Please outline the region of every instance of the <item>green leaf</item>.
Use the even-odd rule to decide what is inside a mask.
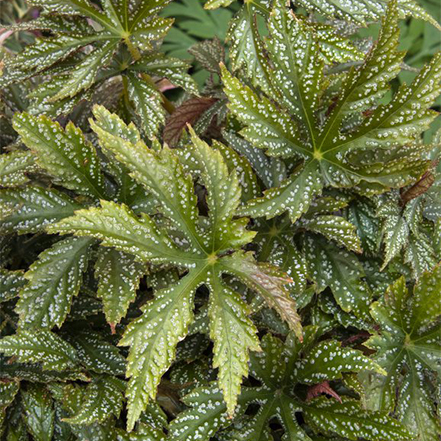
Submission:
[[[334,380],[338,378],[342,378],[342,373],[350,371],[371,371],[383,374],[387,373],[379,366],[360,351],[349,348],[342,347],[338,342],[332,341],[324,341],[315,346],[296,366],[296,374],[299,381],[306,384],[317,384],[327,380]]]
[[[238,178],[235,172],[230,173],[219,151],[215,151],[197,137],[194,131],[190,129],[192,145],[183,152],[184,158],[192,170],[201,176],[208,193],[207,198],[211,236],[208,251],[215,252],[222,252],[225,248],[239,247],[250,242],[254,236],[255,232],[248,232],[244,229],[249,220],[243,219],[233,221],[233,217],[240,202],[241,192]]]
[[[25,274],[25,278],[30,282],[20,291],[20,298],[16,306],[16,311],[20,316],[19,324],[21,328],[40,328],[51,329],[55,326],[61,327],[70,310],[73,297],[78,295],[82,280],[82,273],[86,270],[89,257],[89,249],[93,242],[89,239],[70,237],[60,241],[40,254],[39,259],[30,266],[29,270]]]
[[[317,106],[321,92],[320,87],[323,74],[323,64],[319,54],[319,45],[312,32],[307,32],[301,22],[292,18],[287,11],[283,1],[277,1],[272,11],[268,25],[271,37],[268,41],[267,46],[270,53],[278,55],[272,59],[276,66],[271,71],[271,81],[278,93],[280,101],[301,124],[298,131],[303,132],[307,140],[306,144],[308,148],[315,147],[315,137],[314,128],[317,124],[314,110]]]
[[[263,197],[254,199],[248,202],[239,212],[243,215],[255,217],[265,216],[268,218],[272,218],[288,210],[292,222],[294,222],[304,213],[308,210],[311,200],[322,190],[322,184],[316,163],[311,162],[304,167],[296,171],[287,179],[281,183],[279,187],[275,187],[265,191]]]
[[[103,15],[103,14],[98,11],[86,0],[51,0],[47,1],[43,0],[30,0],[30,5],[35,6],[41,7],[45,8],[48,12],[54,12],[54,10],[60,13],[69,14],[77,14],[79,13],[89,17],[97,21],[102,24],[108,24],[110,20]]]
[[[361,252],[361,244],[356,232],[356,227],[341,216],[329,215],[321,215],[311,219],[305,219],[300,222],[300,225],[303,226],[310,231],[321,234],[328,239],[335,241],[339,245],[343,246],[350,251]]]
[[[247,77],[251,79],[253,85],[259,85],[267,92],[272,91],[272,87],[268,79],[269,72],[271,67],[264,52],[264,45],[257,29],[257,20],[256,13],[260,13],[267,10],[267,1],[249,2],[245,3],[241,10],[234,16],[230,22],[228,32],[225,40],[230,43],[230,50],[229,55],[233,70],[237,71],[242,68],[245,70]]]
[[[135,110],[141,121],[143,129],[144,129],[148,137],[151,138],[155,136],[159,127],[165,123],[165,117],[166,113],[164,108],[162,105],[162,99],[160,94],[154,86],[143,78],[139,78],[136,73],[127,73],[129,97],[133,103]]]
[[[428,378],[431,372],[440,372],[439,362],[439,354],[441,350],[439,335],[440,331],[439,320],[441,313],[441,307],[438,294],[441,288],[441,266],[437,265],[431,272],[425,272],[414,286],[413,295],[407,287],[403,276],[387,288],[384,301],[374,303],[371,307],[371,313],[381,328],[380,332],[369,339],[367,345],[377,351],[375,358],[381,366],[387,370],[387,378],[376,380],[378,391],[376,398],[371,405],[377,408],[388,410],[397,407],[399,417],[409,428],[417,433],[420,440],[435,440],[440,432],[441,426],[433,406],[434,398],[430,390]]]
[[[107,322],[113,326],[119,323],[121,319],[125,316],[130,303],[133,302],[136,296],[136,291],[139,285],[140,279],[145,274],[145,267],[137,262],[132,256],[112,248],[108,249],[100,248],[97,260],[95,266],[95,275],[98,279],[98,287],[97,296],[103,300],[103,307]]]
[[[204,7],[207,9],[216,9],[220,7],[225,7],[229,6],[232,2],[234,0],[209,0],[205,3]]]
[[[37,232],[42,230],[47,225],[69,216],[73,215],[74,211],[81,207],[65,194],[53,189],[45,189],[41,187],[26,187],[24,188],[10,189],[0,190],[0,205],[4,211],[0,218],[0,233],[7,233],[16,232],[20,234]]]
[[[357,403],[349,399],[345,399],[342,404],[333,401],[326,398],[320,398],[315,400],[309,405],[304,408],[304,413],[308,422],[326,433],[335,433],[348,439],[356,441],[360,437],[370,440],[397,440],[412,439],[412,435],[400,424],[395,420],[379,412],[369,412],[360,409]]]
[[[98,158],[94,147],[86,141],[80,130],[71,123],[68,123],[65,130],[57,123],[43,116],[37,118],[27,114],[23,113],[14,115],[14,128],[22,137],[23,141],[32,151],[36,152],[38,165],[48,171],[53,177],[55,182],[67,188],[88,196],[96,198],[105,197],[104,179],[101,173]]]
[[[184,397],[184,401],[187,406],[191,406],[191,408],[179,414],[177,418],[173,420],[170,426],[170,437],[175,441],[208,441],[219,430],[228,426],[232,423],[228,418],[225,402],[223,400],[222,391],[215,383],[207,387],[196,388],[189,394]]]
[[[195,252],[201,248],[201,238],[196,225],[198,215],[191,177],[185,175],[176,155],[167,146],[158,152],[148,148],[140,141],[135,144],[124,139],[120,136],[110,133],[105,129],[106,125],[103,121],[109,118],[115,120],[119,119],[115,115],[111,116],[103,107],[94,107],[94,113],[96,120],[91,123],[92,128],[98,136],[101,144],[104,148],[114,153],[117,159],[123,163],[131,172],[131,176],[149,190],[160,204],[164,213],[186,236]]]
[[[89,425],[96,422],[102,423],[112,415],[118,417],[122,407],[124,384],[121,380],[106,375],[96,378],[87,386],[81,409],[71,417],[63,419],[70,424],[81,425]]]
[[[380,237],[379,239],[380,222],[376,216],[376,208],[374,203],[366,198],[364,199],[358,200],[350,204],[348,211],[348,220],[355,226],[357,235],[360,239],[362,248],[365,253],[374,254],[378,253]]]
[[[52,400],[49,393],[42,386],[29,385],[27,390],[22,392],[22,399],[24,410],[23,418],[28,430],[36,441],[51,441],[54,430],[54,413]]]
[[[409,264],[412,268],[413,278],[418,279],[424,272],[429,271],[437,264],[436,255],[430,240],[425,234],[421,234],[418,236],[411,234],[409,238],[408,244],[405,250],[405,262]]]
[[[255,262],[253,258],[249,254],[238,252],[222,258],[221,264],[224,268],[226,272],[235,276],[252,289],[259,293],[270,307],[276,310],[283,320],[287,322],[291,329],[295,331],[300,339],[302,335],[300,318],[296,310],[295,302],[290,296],[288,290],[283,286],[290,281],[283,273],[275,267],[268,265]]]
[[[393,4],[389,7],[379,39],[362,64],[342,75],[343,79],[338,88],[332,89],[334,82],[324,78],[323,60],[320,56],[318,31],[290,14],[281,1],[274,6],[268,23],[270,34],[263,49],[274,67],[264,79],[253,79],[254,90],[250,89],[222,68],[222,80],[232,114],[245,126],[239,133],[254,146],[267,150],[268,155],[304,161],[280,187],[268,190],[263,197],[250,202],[242,213],[254,216],[273,216],[289,210],[293,222],[306,211],[313,197],[320,192],[323,186],[354,187],[361,192],[379,193],[389,187],[398,188],[419,179],[429,164],[423,158],[425,148],[417,139],[436,115],[430,108],[440,90],[441,69],[440,57],[436,56],[421,71],[410,86],[403,86],[388,103],[371,109],[389,88],[388,82],[398,74],[403,54],[396,50],[398,38],[396,9]],[[370,111],[364,114],[367,105]]]
[[[399,33],[397,18],[396,4],[392,1],[389,7],[388,16],[383,18],[382,22],[382,26],[378,40],[366,57],[362,65],[356,68],[352,68],[345,78],[342,86],[343,92],[339,98],[327,122],[324,133],[331,130],[336,126],[341,124],[344,118],[352,112],[359,112],[368,109],[378,100],[382,98],[389,88],[388,82],[397,76],[401,69],[400,65],[404,56],[404,52],[397,52]]]
[[[342,347],[336,342],[323,342],[315,344],[317,328],[307,327],[305,331],[305,343],[300,343],[292,334],[288,335],[285,343],[270,334],[266,334],[262,340],[262,352],[255,352],[251,354],[250,374],[260,385],[243,388],[238,400],[236,428],[232,428],[230,439],[245,441],[270,440],[271,433],[269,424],[276,420],[282,427],[284,433],[281,439],[306,441],[312,439],[313,433],[321,433],[330,430],[355,440],[360,432],[368,440],[388,439],[403,440],[410,435],[401,424],[379,412],[367,412],[354,400],[346,400],[342,403],[331,400],[304,402],[294,393],[295,386],[305,378],[301,372],[303,367],[312,377],[318,378],[318,372],[323,371],[320,378],[330,377],[335,378],[343,372],[364,369],[378,370],[378,366],[358,351]],[[228,419],[227,407],[221,398],[220,389],[217,384],[212,384],[207,387],[196,388],[184,398],[184,403],[190,407],[171,422],[170,429],[170,438],[177,441],[192,440],[208,441],[234,423]],[[306,435],[304,426],[299,424],[295,415],[299,412],[309,421],[314,423]],[[328,370],[325,362],[318,363],[314,367],[313,358],[330,359],[335,366]],[[247,418],[239,419],[246,412]],[[323,423],[316,425],[315,420]]]
[[[51,101],[57,101],[66,98],[72,98],[81,91],[90,88],[93,84],[96,78],[99,69],[108,65],[112,58],[119,41],[110,41],[105,41],[103,45],[86,56],[71,72],[68,80],[64,82],[63,86],[55,95],[51,97]]]
[[[296,0],[295,3],[304,8],[309,12],[317,12],[328,17],[341,18],[348,21],[362,25],[366,25],[367,21],[376,21],[385,14],[387,5],[383,2],[375,2],[368,0],[357,0],[348,4],[345,3],[341,0],[326,0],[322,1],[314,0]],[[397,5],[401,16],[411,16],[424,19],[433,25],[439,28],[439,24],[420,6],[413,0],[398,0]]]
[[[363,59],[364,55],[363,52],[356,48],[354,44],[350,40],[339,34],[333,26],[321,23],[313,23],[305,21],[306,27],[310,27],[310,31],[316,36],[319,44],[320,56],[326,64],[339,63],[343,63]]]
[[[143,314],[128,326],[119,345],[131,347],[128,358],[127,376],[130,378],[126,394],[129,408],[128,421],[128,431],[132,430],[136,421],[149,401],[155,399],[157,387],[162,376],[170,366],[174,358],[177,343],[184,338],[193,316],[193,299],[196,288],[202,283],[204,274],[198,269],[194,269],[175,285],[157,292],[154,299],[147,303],[143,308]]]
[[[1,356],[0,360],[2,368],[0,376],[2,380],[16,381],[21,380],[28,381],[34,383],[46,383],[74,381],[90,381],[90,378],[78,371],[73,371],[67,370],[62,372],[50,370],[44,370],[40,364],[22,363],[17,363],[10,360],[7,363],[5,358]]]
[[[19,151],[14,151],[0,155],[0,186],[5,187],[12,187],[24,184],[29,181],[28,180],[27,174],[35,170],[34,161],[34,157],[31,152]]]
[[[218,74],[220,73],[220,63],[225,60],[225,50],[222,43],[216,35],[212,40],[205,40],[197,43],[191,47],[188,51],[205,69],[211,73]]]
[[[78,236],[92,237],[101,240],[103,245],[107,247],[113,247],[122,252],[132,254],[140,261],[150,261],[158,263],[175,263],[186,266],[191,266],[199,259],[191,253],[180,250],[173,242],[166,232],[158,228],[149,216],[143,213],[138,218],[127,206],[101,200],[101,208],[84,209],[76,211],[75,216],[70,217],[48,227],[50,233],[74,234]]]
[[[16,271],[9,271],[0,267],[0,303],[5,302],[12,299],[17,296],[20,290],[26,283],[26,279],[24,278],[23,271],[18,270]]]
[[[234,170],[239,180],[241,187],[241,200],[244,201],[257,197],[259,190],[259,183],[250,163],[247,158],[242,156],[232,148],[220,143],[221,142],[214,141],[212,147],[221,152],[224,160],[227,164],[230,171]]]
[[[364,277],[364,270],[355,255],[347,251],[340,249],[334,245],[316,237],[311,237],[307,236],[305,244],[305,254],[312,280],[317,284],[317,288],[319,292],[323,291],[326,287],[330,287],[337,302],[342,309],[347,312],[353,311],[359,318],[366,318],[371,300],[371,293],[367,285],[362,278]]]
[[[246,315],[248,308],[238,293],[233,291],[223,284],[217,274],[212,274],[208,283],[210,287],[210,299],[208,313],[210,320],[210,337],[214,343],[214,352],[213,367],[219,369],[218,382],[227,406],[228,415],[233,416],[243,377],[247,376],[248,372],[249,350],[260,351],[259,341],[256,335],[257,330],[252,322]]]
[[[4,86],[18,82],[38,74],[55,63],[67,57],[80,48],[92,42],[95,38],[89,35],[81,38],[75,36],[61,35],[60,36],[44,39],[37,39],[33,45],[26,46],[25,50],[14,57],[8,57],[5,63],[6,73],[1,78],[0,84]]]
[[[162,77],[167,79],[176,86],[181,87],[190,93],[198,95],[198,89],[197,85],[190,75],[186,72],[191,66],[186,62],[177,58],[168,57],[159,52],[151,52],[146,54],[145,54],[131,66],[131,70],[148,73],[149,75],[157,77]]]
[[[271,156],[280,156],[284,157],[288,156],[297,155],[301,157],[306,157],[310,154],[309,150],[305,148],[288,113],[279,109],[270,101],[265,97],[260,97],[248,87],[242,85],[240,81],[233,77],[223,65],[222,70],[222,79],[224,86],[224,90],[230,101],[229,108],[247,127],[241,130],[241,135],[258,148],[267,149],[267,153]]]
[[[107,341],[99,334],[91,330],[82,330],[73,332],[73,335],[69,333],[66,337],[71,344],[76,350],[79,358],[87,370],[101,374],[124,375],[126,364],[125,358],[120,353],[119,349]]]
[[[15,381],[10,381],[12,382],[1,382],[0,385],[0,409],[3,410],[13,402],[16,395],[19,390],[19,383]]]
[[[0,351],[6,355],[15,357],[22,362],[41,362],[43,369],[48,370],[62,371],[67,369],[71,369],[77,366],[78,361],[75,349],[57,335],[47,330],[22,330],[17,334],[5,337],[0,340]]]

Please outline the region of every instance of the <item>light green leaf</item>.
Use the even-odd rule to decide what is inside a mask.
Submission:
[[[227,166],[220,152],[211,148],[204,142],[198,138],[195,132],[190,129],[192,145],[183,152],[184,159],[192,170],[201,176],[208,193],[207,198],[211,236],[207,247],[209,251],[221,253],[225,248],[237,248],[250,242],[254,236],[255,232],[247,232],[245,229],[248,219],[232,220],[240,201],[241,191],[238,178],[235,172],[229,173]]]
[[[219,368],[218,380],[219,386],[222,390],[224,399],[227,405],[228,414],[233,417],[243,377],[247,376],[248,372],[249,350],[260,351],[259,341],[256,335],[257,330],[252,322],[247,316],[248,308],[238,293],[231,290],[223,283],[214,270],[208,282],[210,289],[210,298],[208,312],[210,319],[210,337],[214,343],[214,350],[213,368]]]
[[[96,120],[91,123],[92,128],[98,136],[101,144],[104,148],[113,152],[118,160],[122,162],[131,172],[131,176],[149,190],[160,204],[164,213],[186,236],[195,252],[202,249],[201,238],[196,225],[198,214],[196,203],[196,197],[193,190],[193,184],[190,176],[186,176],[173,151],[166,147],[158,152],[148,148],[143,142],[132,143],[119,136],[109,133],[106,129],[106,124],[102,121],[108,118],[119,119],[115,115],[111,117],[108,111],[101,107],[95,107],[94,112]]]
[[[180,250],[173,242],[166,232],[159,229],[149,216],[142,213],[139,218],[126,206],[102,200],[100,208],[94,208],[79,210],[72,216],[48,227],[49,233],[74,234],[78,236],[92,237],[101,240],[102,246],[113,247],[122,252],[132,254],[140,261],[149,261],[157,263],[173,263],[186,266],[191,266],[199,260],[197,255]]]

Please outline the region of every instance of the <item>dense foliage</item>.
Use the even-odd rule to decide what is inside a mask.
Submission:
[[[247,0],[242,4],[228,0],[174,0],[6,0],[2,2],[0,148],[0,436],[1,440],[72,441],[358,441],[439,441],[441,436],[441,131],[437,131],[441,89],[440,27],[436,4],[414,0],[293,0]]]

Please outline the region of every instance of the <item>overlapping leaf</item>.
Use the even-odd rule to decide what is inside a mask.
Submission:
[[[314,196],[319,193],[324,185],[339,187],[358,186],[378,191],[385,187],[400,187],[420,176],[427,165],[421,158],[426,148],[422,145],[406,150],[399,147],[413,142],[435,116],[429,108],[440,91],[441,59],[438,55],[423,69],[410,86],[403,86],[388,104],[380,106],[364,119],[362,111],[385,93],[389,82],[398,72],[402,54],[397,51],[398,34],[396,5],[391,5],[378,41],[363,63],[348,72],[331,108],[324,113],[320,106],[323,89],[323,62],[319,55],[319,41],[314,32],[302,22],[292,17],[283,5],[278,3],[274,8],[268,23],[270,36],[265,47],[275,68],[269,72],[268,81],[255,81],[263,93],[259,93],[245,86],[224,69],[223,78],[225,91],[230,101],[230,109],[244,125],[241,134],[256,147],[264,149],[272,156],[295,158],[303,162],[281,186],[267,190],[263,197],[250,201],[240,212],[245,215],[273,217],[288,210],[293,222],[306,211]],[[360,122],[349,126],[348,115],[360,118]],[[271,97],[278,105],[267,99],[269,83],[271,87]]]
[[[407,288],[404,277],[400,278],[387,289],[383,302],[374,303],[371,308],[372,315],[381,327],[379,334],[372,337],[366,344],[370,347],[377,350],[376,359],[387,371],[387,377],[372,380],[376,399],[371,402],[373,407],[385,410],[396,409],[401,420],[422,440],[437,440],[441,428],[438,415],[433,407],[434,402],[430,379],[431,372],[440,372],[439,356],[440,350],[440,337],[439,318],[441,314],[441,305],[439,295],[441,287],[441,266],[437,265],[431,272],[424,272],[412,291]],[[398,394],[394,391],[399,388]]]
[[[140,117],[145,131],[149,137],[153,136],[160,125],[164,123],[166,101],[156,87],[152,77],[168,78],[172,83],[197,93],[197,87],[186,71],[189,67],[185,62],[172,58],[168,58],[153,49],[157,42],[165,36],[172,23],[172,19],[162,18],[157,15],[169,1],[160,1],[155,3],[128,1],[106,1],[98,8],[87,0],[83,1],[57,1],[45,2],[37,0],[30,3],[43,8],[43,15],[35,20],[13,27],[16,32],[22,29],[50,31],[50,36],[37,39],[35,43],[26,47],[23,51],[16,55],[7,57],[5,61],[5,70],[0,81],[5,86],[30,78],[44,75],[51,78],[50,84],[42,84],[33,93],[31,107],[37,112],[41,111],[53,116],[70,113],[79,102],[90,97],[106,80],[125,74],[125,86],[133,105],[134,110]],[[150,112],[150,117],[146,112],[146,105]],[[67,17],[73,14],[74,18]]]
[[[154,399],[159,381],[173,360],[177,343],[184,338],[193,319],[193,300],[196,289],[204,283],[210,291],[209,312],[211,319],[210,334],[214,341],[215,366],[219,368],[219,379],[229,413],[233,413],[243,376],[248,373],[249,350],[259,350],[255,327],[247,316],[249,311],[241,296],[225,285],[220,277],[222,273],[233,274],[260,294],[301,336],[301,327],[294,303],[284,288],[285,278],[272,267],[257,264],[250,254],[236,253],[224,256],[225,252],[235,251],[252,240],[254,233],[245,230],[247,219],[233,219],[240,200],[241,192],[237,176],[229,171],[219,151],[215,151],[193,134],[191,147],[177,155],[168,147],[149,149],[130,127],[125,125],[120,119],[101,108],[95,108],[96,120],[91,123],[105,151],[110,151],[129,171],[132,177],[152,193],[166,222],[161,223],[146,214],[138,217],[125,206],[103,201],[101,207],[77,211],[75,216],[65,219],[50,227],[49,232],[67,233],[100,239],[102,244],[133,255],[140,261],[171,264],[189,269],[188,273],[175,284],[158,291],[153,299],[143,307],[143,314],[129,325],[120,344],[131,346],[127,373],[129,380],[127,395],[129,403],[128,427],[130,431],[150,399]],[[191,176],[187,174],[179,158],[200,178],[207,191],[208,218],[203,219],[198,212]],[[234,348],[230,347],[232,338],[236,342]]]
[[[293,393],[294,385],[300,383],[312,384],[323,380],[339,378],[345,372],[367,369],[379,372],[380,367],[356,350],[342,347],[336,342],[324,341],[314,347],[315,330],[311,328],[305,331],[306,341],[303,345],[290,334],[285,344],[276,338],[266,334],[262,342],[263,352],[253,354],[251,361],[251,375],[260,382],[260,386],[243,388],[238,400],[238,411],[236,416],[240,417],[251,403],[258,404],[259,409],[246,419],[240,429],[232,430],[232,439],[245,440],[269,439],[270,433],[269,422],[275,417],[283,427],[286,439],[309,439],[304,426],[300,425],[295,416],[295,412],[302,412],[307,421],[311,421],[311,428],[318,432],[328,432],[356,440],[361,430],[365,439],[401,439],[409,435],[402,425],[379,412],[367,412],[354,400],[346,400],[342,403],[327,399],[318,399],[307,403]],[[171,439],[178,441],[183,440],[209,440],[216,432],[229,426],[225,404],[221,401],[218,386],[214,384],[208,387],[197,388],[183,399],[191,407],[171,423]],[[356,433],[347,426],[349,422],[358,426]],[[326,363],[319,362],[326,359]],[[315,348],[310,352],[311,347]]]

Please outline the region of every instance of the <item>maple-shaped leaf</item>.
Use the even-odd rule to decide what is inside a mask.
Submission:
[[[377,21],[385,14],[387,7],[387,2],[367,0],[357,0],[347,4],[341,0],[295,0],[295,4],[304,8],[309,12],[317,12],[322,15],[335,18],[339,18],[364,26],[370,21]],[[414,0],[397,0],[397,6],[401,17],[411,16],[425,20],[441,30],[441,25]]]
[[[329,196],[324,196],[314,200],[306,214],[296,223],[292,224],[287,216],[283,216],[270,220],[259,220],[259,231],[255,241],[259,247],[259,258],[264,261],[268,260],[282,269],[293,279],[289,284],[292,294],[301,307],[305,307],[310,301],[313,293],[322,293],[326,288],[330,288],[338,305],[347,313],[355,314],[360,318],[369,319],[369,307],[372,297],[371,291],[365,280],[365,271],[356,254],[350,251],[360,252],[360,241],[355,231],[356,227],[341,215],[331,214],[348,205],[348,200],[344,198],[339,199]],[[307,281],[313,282],[313,286],[307,287]]]
[[[371,401],[373,407],[387,411],[395,410],[401,421],[417,434],[419,440],[430,441],[438,439],[441,428],[439,416],[435,407],[435,394],[430,381],[438,381],[435,376],[430,375],[434,372],[440,374],[439,354],[441,349],[439,318],[441,314],[441,305],[439,293],[441,292],[441,266],[437,265],[432,271],[423,273],[412,290],[407,288],[404,276],[388,287],[383,300],[375,303],[371,306],[371,314],[380,327],[379,333],[371,337],[366,344],[377,351],[375,358],[378,363],[388,371],[386,377],[372,379],[372,389],[375,399]]]
[[[419,178],[428,166],[422,155],[430,148],[416,141],[436,115],[430,108],[441,89],[441,55],[437,55],[421,71],[410,86],[404,85],[387,104],[375,105],[388,89],[390,80],[399,73],[403,53],[397,51],[398,39],[397,8],[395,3],[391,3],[378,40],[361,65],[353,68],[345,74],[340,87],[334,93],[332,105],[325,109],[320,106],[327,80],[323,59],[320,55],[320,42],[316,35],[303,21],[295,19],[281,1],[276,3],[268,20],[269,35],[265,45],[265,53],[274,67],[263,80],[255,80],[255,89],[249,88],[223,68],[224,89],[230,101],[229,108],[244,127],[239,133],[256,147],[266,150],[267,155],[295,160],[299,163],[290,176],[278,186],[266,190],[262,197],[250,201],[239,211],[243,215],[272,217],[288,211],[293,222],[306,212],[312,200],[325,186],[340,187],[358,187],[361,191],[380,192],[390,187],[401,187]],[[368,108],[373,111],[367,114],[363,111]]]
[[[365,411],[356,400],[342,397],[341,402],[334,399],[317,399],[309,401],[295,392],[294,386],[302,384],[318,384],[328,380],[334,380],[342,377],[342,373],[364,370],[380,372],[381,368],[360,352],[349,348],[343,348],[337,341],[325,341],[317,342],[317,329],[309,326],[305,331],[305,341],[301,344],[291,333],[285,343],[268,334],[262,340],[262,352],[254,353],[251,358],[250,375],[261,384],[253,387],[243,387],[238,400],[238,408],[236,416],[240,418],[249,407],[250,413],[240,429],[234,430],[232,439],[243,440],[271,439],[270,421],[276,418],[283,428],[284,438],[307,440],[311,439],[305,432],[306,427],[298,421],[295,414],[300,412],[316,433],[325,432],[340,435],[348,439],[357,440],[359,436],[370,440],[405,439],[409,434],[403,426],[383,413]],[[215,383],[207,387],[196,388],[183,399],[190,408],[182,413],[170,424],[171,440],[208,440],[218,432],[231,424],[217,384]]]
[[[263,38],[259,34],[259,18],[264,17],[265,21],[269,18],[271,2],[264,0],[245,3],[232,19],[227,36],[231,46],[229,55],[232,63],[232,70],[237,71],[243,68],[247,77],[251,80],[253,85],[261,87],[263,91],[269,95],[278,93],[272,84],[270,71],[273,69],[266,55]],[[363,55],[348,39],[338,35],[332,27],[324,24],[309,22],[300,18],[304,27],[314,33],[320,43],[318,47],[321,59],[328,64],[358,60],[362,59]]]
[[[184,338],[193,319],[194,295],[199,286],[204,285],[210,290],[209,309],[209,323],[210,335],[214,342],[214,365],[219,368],[219,383],[224,395],[229,414],[233,413],[243,376],[247,375],[250,350],[259,350],[256,328],[248,317],[249,309],[244,299],[222,279],[222,274],[234,275],[253,290],[281,315],[301,337],[300,321],[295,309],[295,304],[285,287],[286,277],[272,266],[257,263],[250,253],[244,253],[241,248],[252,240],[256,233],[246,230],[247,218],[236,218],[236,211],[241,199],[241,188],[235,172],[230,172],[220,151],[210,147],[192,132],[192,145],[177,154],[166,146],[162,147],[157,143],[151,149],[137,136],[132,125],[127,126],[117,117],[100,106],[94,109],[95,119],[91,124],[105,152],[109,152],[129,170],[131,177],[153,195],[161,217],[153,217],[144,213],[139,217],[125,205],[102,201],[101,206],[77,211],[75,216],[63,220],[47,229],[52,233],[71,234],[99,239],[103,245],[133,255],[139,262],[165,263],[184,269],[188,272],[178,281],[156,291],[155,297],[144,305],[142,315],[129,324],[119,345],[130,346],[127,373],[129,380],[127,394],[129,411],[128,416],[128,429],[132,430],[136,421],[150,400],[155,398],[159,381],[174,359],[177,343]],[[199,214],[193,179],[200,179],[207,192],[208,216]]]
[[[150,138],[165,121],[166,107],[170,112],[171,106],[155,85],[155,78],[166,78],[176,85],[197,94],[197,86],[186,72],[189,66],[186,62],[168,57],[154,49],[171,27],[173,20],[157,15],[167,4],[168,0],[155,2],[106,0],[99,7],[88,1],[65,0],[50,1],[34,0],[29,5],[43,8],[41,17],[24,24],[12,27],[12,31],[28,30],[50,32],[49,36],[42,36],[16,55],[7,57],[3,74],[0,78],[0,84],[7,85],[17,83],[29,78],[46,76],[52,80],[41,83],[31,94],[31,108],[36,113],[43,112],[51,116],[70,113],[78,103],[88,98],[104,84],[113,80],[120,81],[122,74],[125,89],[131,101],[131,108],[139,115],[144,130]]]

